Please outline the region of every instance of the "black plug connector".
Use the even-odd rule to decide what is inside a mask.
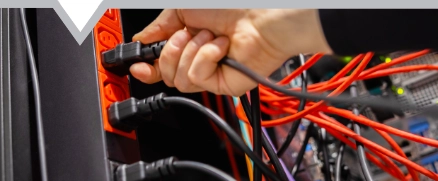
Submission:
[[[169,157],[171,158],[162,159],[151,163],[147,163],[142,161],[127,165],[122,165],[118,167],[115,172],[116,181],[141,181],[158,179],[167,176],[172,175],[176,173],[173,164],[177,159],[174,157]]]
[[[154,60],[158,59],[162,50],[164,46],[167,41],[163,41],[149,44],[145,45],[138,41],[135,42],[118,44],[114,49],[109,50],[102,53],[101,63],[106,70],[115,74],[119,76],[124,76],[129,74],[129,67],[133,64],[139,62],[145,62],[150,64],[154,64]]]
[[[121,165],[116,168],[115,173],[115,181],[146,181],[159,180],[164,178],[168,176],[176,174],[176,171],[182,169],[187,169],[196,170],[217,178],[213,180],[230,181],[237,181],[234,178],[222,171],[209,165],[198,162],[190,161],[179,161],[174,157],[162,159],[151,163],[146,163],[142,161],[133,164]]]
[[[165,93],[162,93],[140,100],[132,97],[124,101],[120,102],[116,102],[110,105],[108,109],[108,116],[110,124],[114,127],[122,131],[129,132],[135,129],[142,123],[146,121],[151,119],[151,116],[155,113],[167,108],[162,99],[167,96]]]

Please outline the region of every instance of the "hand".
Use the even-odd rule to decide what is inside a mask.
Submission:
[[[218,61],[225,56],[241,63],[262,76],[268,76],[281,66],[284,61],[298,53],[321,52],[331,52],[326,42],[319,23],[318,15],[316,10],[292,10],[282,9],[278,10],[272,9],[264,10],[181,10],[168,9],[163,11],[149,26],[133,37],[133,41],[140,41],[145,44],[164,40],[169,40],[163,49],[160,57],[153,66],[145,63],[138,63],[131,66],[130,71],[134,77],[145,83],[153,83],[163,80],[167,86],[175,87],[182,92],[197,92],[206,90],[218,94],[239,96],[258,85],[240,72],[224,65],[218,65]]]

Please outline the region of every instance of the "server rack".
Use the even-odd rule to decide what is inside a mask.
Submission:
[[[40,174],[38,164],[38,149],[36,143],[36,135],[34,129],[35,123],[32,118],[33,112],[33,107],[30,103],[32,102],[32,97],[29,91],[29,76],[27,66],[26,49],[21,28],[19,9],[10,9],[2,8],[0,11],[0,73],[1,76],[0,81],[0,113],[1,117],[0,126],[0,180],[4,181],[9,180],[32,180],[33,177],[39,178]]]
[[[49,179],[68,181],[84,180],[91,181],[114,180],[113,176],[114,168],[121,163],[131,163],[142,160],[149,162],[172,156],[182,159],[204,162],[231,173],[230,161],[226,157],[230,155],[228,141],[223,142],[223,137],[216,133],[206,117],[198,114],[193,110],[183,107],[176,107],[154,117],[153,121],[139,127],[136,132],[126,133],[115,129],[106,123],[106,106],[115,101],[121,101],[129,97],[144,98],[160,92],[165,92],[170,95],[183,96],[211,106],[215,110],[233,103],[224,97],[206,93],[184,94],[161,83],[150,85],[144,84],[130,77],[117,78],[101,68],[99,62],[100,52],[124,41],[129,42],[133,34],[141,30],[159,14],[161,10],[127,10],[109,9],[81,45],[78,44],[59,17],[53,9],[27,9],[27,19],[39,73],[44,131]],[[26,49],[20,19],[19,9],[0,9],[1,53],[0,84],[1,94],[0,155],[0,180],[5,181],[13,180],[24,181],[40,180],[40,169],[39,165],[36,128],[32,93],[27,65]],[[184,172],[168,180],[209,180],[205,175],[194,172]],[[231,150],[240,171],[245,170],[244,154]],[[225,109],[226,120],[235,120],[231,109]],[[236,127],[237,121],[229,123]],[[217,100],[222,105],[216,105]],[[184,117],[187,113],[192,116]]]

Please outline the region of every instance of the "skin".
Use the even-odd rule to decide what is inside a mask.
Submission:
[[[168,40],[159,58],[154,65],[143,63],[138,63],[131,66],[130,70],[133,76],[143,82],[150,84],[162,81],[169,87],[176,87],[179,91],[188,93],[193,92],[207,91],[218,94],[237,96],[243,95],[247,91],[254,88],[257,84],[239,72],[229,67],[217,63],[222,57],[226,56],[246,66],[260,75],[267,77],[277,69],[289,58],[300,53],[310,53],[319,52],[332,53],[320,26],[317,10],[271,9],[249,9],[209,10],[166,9],[149,25],[133,37],[133,41],[140,41],[145,44],[164,40]]]

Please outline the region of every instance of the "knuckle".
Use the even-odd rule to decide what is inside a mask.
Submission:
[[[164,48],[159,58],[159,61],[160,65],[164,65],[168,64],[169,60],[169,56],[167,51],[164,51]]]
[[[197,75],[192,70],[190,73],[189,71],[188,77],[189,81],[196,85],[200,85],[202,82],[201,77]]]
[[[176,80],[175,83],[175,87],[181,92],[185,92],[189,91],[189,87],[191,87],[186,83],[180,80]]]
[[[175,87],[174,82],[173,84],[170,80],[169,82],[168,80],[163,78],[163,81],[165,84],[166,85],[169,87]]]

